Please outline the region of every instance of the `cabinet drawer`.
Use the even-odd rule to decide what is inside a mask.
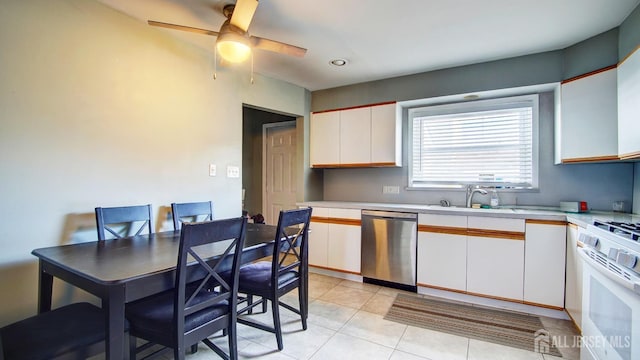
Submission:
[[[473,229],[494,230],[512,232],[518,232],[525,233],[525,219],[501,218],[483,217],[469,216],[467,219],[468,228]]]
[[[329,208],[315,207],[312,209],[312,217],[325,218],[329,217]]]
[[[419,225],[426,225],[442,227],[467,228],[467,216],[453,215],[424,214],[419,214],[418,219]]]
[[[360,220],[361,218],[361,210],[359,209],[345,209],[333,208],[329,208],[328,211],[328,217],[332,218],[349,219],[355,219]]]

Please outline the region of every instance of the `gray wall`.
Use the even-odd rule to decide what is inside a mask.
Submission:
[[[640,13],[637,7],[621,26],[561,50],[453,68],[312,92],[311,110],[316,111],[389,101],[402,101],[558,82],[571,77],[618,63],[620,48],[633,49],[639,42]],[[539,178],[540,190],[535,192],[508,192],[500,194],[503,204],[556,206],[562,200],[586,200],[592,209],[611,210],[612,202],[619,200],[625,201],[629,211],[634,197],[634,164],[627,163],[553,165],[553,141],[554,101],[551,92],[541,95],[540,120],[540,165]],[[443,198],[461,206],[464,201],[464,193],[459,191],[403,190],[407,185],[407,167],[379,169],[324,169],[323,200],[425,203],[436,203]],[[399,185],[402,192],[398,195],[382,194],[382,185]],[[635,197],[639,197],[640,189],[635,185]],[[406,148],[403,161],[406,165]]]

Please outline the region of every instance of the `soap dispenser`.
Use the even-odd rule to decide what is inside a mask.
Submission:
[[[499,205],[499,198],[496,189],[494,189],[491,191],[490,202],[491,207],[498,207]]]

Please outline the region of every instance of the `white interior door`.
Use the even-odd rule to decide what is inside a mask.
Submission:
[[[263,210],[266,224],[277,224],[279,211],[296,208],[296,175],[295,171],[296,157],[296,132],[295,121],[289,122],[270,124],[265,124],[263,129],[265,149],[263,150],[265,169],[263,179],[264,198],[263,205]]]

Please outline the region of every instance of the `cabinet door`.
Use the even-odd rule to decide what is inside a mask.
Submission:
[[[336,111],[313,114],[310,121],[310,160],[311,166],[338,165],[340,161],[340,113]]]
[[[640,51],[636,50],[633,54],[626,58],[618,67],[618,154],[624,158],[640,158],[640,121],[637,121],[640,117],[640,85]]]
[[[560,144],[556,149],[561,151],[560,158],[562,162],[596,160],[604,158],[616,158],[618,153],[617,104],[617,73],[615,68],[575,80],[562,84],[561,91]]]
[[[308,258],[309,264],[322,267],[328,267],[328,223],[310,222]]]
[[[333,224],[329,224],[328,235],[328,267],[343,271],[359,274],[361,265],[361,227],[353,225]]]
[[[566,291],[565,308],[578,327],[581,328],[582,312],[582,261],[578,253],[578,244],[579,234],[582,230],[576,225],[570,223],[567,227],[566,272]]]
[[[371,107],[358,108],[340,111],[340,136],[339,140],[340,146],[340,163],[344,165],[353,164],[366,164],[371,162]]]
[[[466,292],[467,264],[467,237],[463,235],[446,234],[440,233],[425,232],[419,231],[418,236],[417,277],[418,284],[459,291]]]
[[[535,223],[526,223],[525,248],[524,291],[524,301],[536,304],[548,305],[564,309],[565,269],[566,235],[566,226]]]
[[[371,107],[371,163],[378,164],[392,164],[396,166],[401,166],[401,123],[400,119],[396,119],[396,103],[376,106]]]
[[[508,239],[483,237],[468,236],[467,241],[467,292],[481,294],[493,297],[522,301],[523,297],[524,246],[524,241]]]

